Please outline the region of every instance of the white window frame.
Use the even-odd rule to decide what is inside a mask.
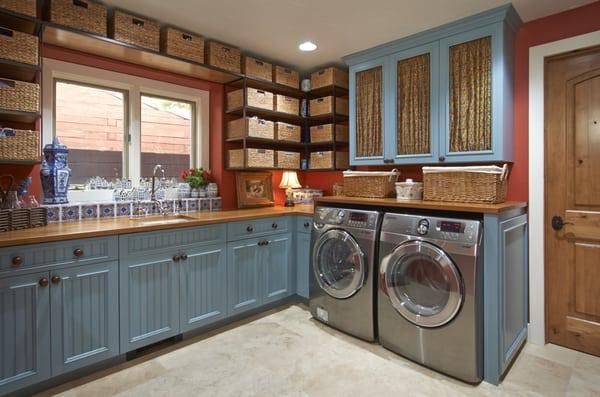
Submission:
[[[162,97],[194,103],[196,113],[193,118],[195,135],[192,139],[192,167],[198,167],[209,168],[210,111],[209,107],[210,93],[207,91],[139,77],[130,75],[51,59],[44,57],[43,66],[42,97],[42,139],[44,145],[51,143],[55,135],[54,126],[54,80],[63,80],[124,91],[128,93],[128,105],[126,111],[126,124],[124,134],[124,172],[137,186],[141,173],[141,95]]]

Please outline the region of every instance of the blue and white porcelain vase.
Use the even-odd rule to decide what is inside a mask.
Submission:
[[[68,203],[68,199],[67,195],[71,170],[68,165],[68,150],[66,145],[60,143],[56,136],[52,143],[45,146],[43,150],[44,154],[44,159],[42,163],[40,172],[42,187],[44,195],[43,204],[61,204]]]

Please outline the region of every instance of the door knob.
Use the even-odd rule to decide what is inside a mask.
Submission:
[[[60,283],[61,279],[60,277],[55,275],[56,276],[52,276],[51,281],[52,283],[56,285]]]
[[[278,228],[278,224],[277,223],[273,223],[272,226],[273,229],[277,229]]]
[[[253,230],[254,230],[252,226],[248,225],[246,229],[248,233],[253,232]]]
[[[561,230],[565,224],[574,224],[571,222],[564,222],[562,217],[557,215],[554,215],[551,221],[552,228],[557,231]]]
[[[73,253],[75,257],[79,257],[78,258],[83,256],[84,254],[83,250],[78,248],[76,249],[75,249]]]
[[[181,260],[186,260],[188,259],[188,255],[186,254],[182,254],[181,256]]]
[[[43,277],[43,278],[39,280],[38,284],[42,287],[47,287],[49,283],[48,279],[45,277]]]
[[[22,265],[23,261],[21,256],[16,256],[12,258],[11,262],[13,267],[20,267],[18,266]]]

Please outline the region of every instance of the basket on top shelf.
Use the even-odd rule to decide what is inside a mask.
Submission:
[[[40,150],[40,134],[36,131],[23,130],[4,128],[0,128],[0,161],[38,161],[40,158],[39,148]]]
[[[469,202],[478,203],[487,203],[494,204],[506,201],[508,174],[508,167],[505,163],[504,167],[491,166],[447,167],[423,167],[423,176],[424,188],[423,199],[434,201]]]
[[[49,0],[48,18],[50,22],[58,24],[102,36],[107,36],[107,7],[99,2],[86,0]]]
[[[160,47],[160,24],[149,19],[118,10],[114,10],[110,20],[110,32],[112,37],[116,40],[134,45],[155,51],[159,51]]]
[[[0,0],[0,8],[8,10],[17,13],[29,16],[35,18],[37,15],[37,0]]]
[[[344,195],[352,197],[382,198],[395,197],[395,185],[401,173],[395,169],[389,172],[351,171],[343,171],[344,191]]]
[[[177,57],[199,63],[204,63],[204,41],[203,37],[192,33],[185,32],[173,27],[164,27],[161,38],[161,49],[169,55]]]

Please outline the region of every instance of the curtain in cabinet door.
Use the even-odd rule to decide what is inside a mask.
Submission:
[[[425,154],[430,152],[430,54],[424,54],[397,62],[397,143],[397,154],[402,155]]]
[[[382,105],[382,66],[356,73],[356,157],[383,156]]]
[[[491,112],[492,108],[491,95],[492,72],[491,67],[491,37],[485,37],[480,39],[456,45],[450,48],[450,107],[449,111],[450,123],[450,152],[458,152],[491,150]]]

